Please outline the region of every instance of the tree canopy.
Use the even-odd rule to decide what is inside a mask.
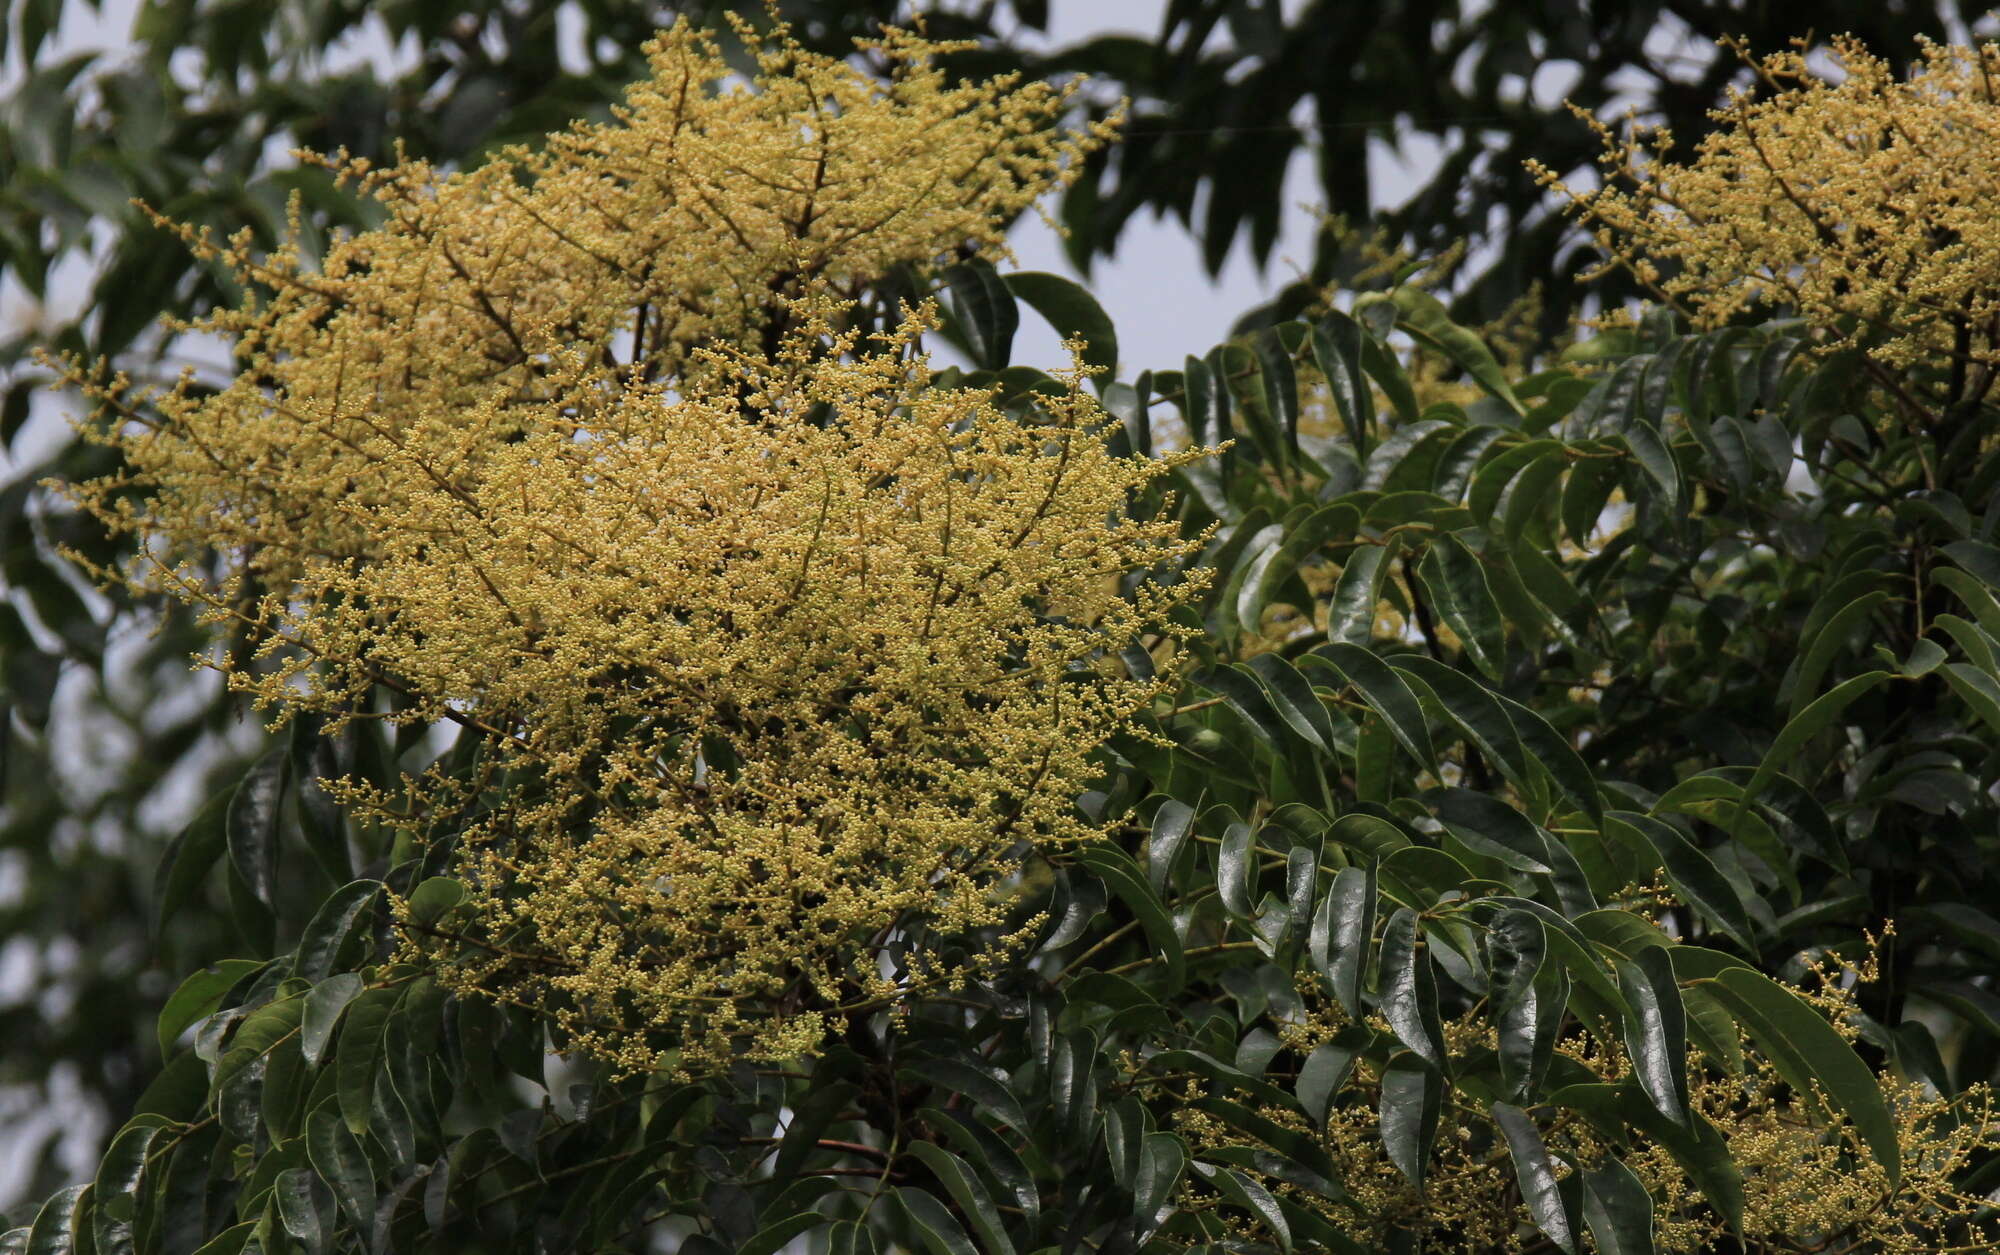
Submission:
[[[1475,325],[1481,290],[1394,252],[1320,275],[1204,356],[1155,363],[1071,280],[995,266],[1007,223],[1059,186],[1080,253],[1124,219],[1087,199],[1149,158],[1143,95],[1122,144],[1070,88],[1010,77],[997,5],[884,35],[866,5],[707,38],[690,24],[638,42],[624,107],[529,145],[567,115],[526,112],[451,143],[429,130],[475,92],[483,21],[531,41],[542,10],[384,10],[429,41],[405,159],[358,152],[263,175],[261,230],[204,199],[217,170],[258,171],[266,132],[212,166],[99,162],[150,179],[190,261],[149,261],[160,288],[118,286],[119,233],[91,316],[50,333],[44,365],[98,407],[88,436],[11,494],[6,615],[10,835],[59,814],[60,697],[124,718],[151,753],[72,818],[119,833],[58,896],[72,854],[47,837],[19,912],[45,935],[111,915],[92,993],[151,1021],[74,1031],[121,1120],[94,1171],[17,1214],[3,1251],[815,1251],[1985,1251],[1999,1236],[1994,892],[2000,677],[1990,170],[1995,48],[1840,43],[1842,82],[1795,55],[1726,50],[1750,78],[1687,157],[1601,125],[1610,182],[1569,206],[1647,302],[1551,342],[1519,323]],[[151,4],[142,34],[231,65],[207,125],[260,113],[357,14],[339,5],[254,39],[219,9]],[[238,346],[234,378],[160,377],[108,303],[128,288]],[[140,876],[141,817],[176,760],[210,800]],[[226,683],[160,718],[129,680],[194,653]],[[125,212],[112,198],[22,234],[41,265]],[[133,663],[65,564],[81,562],[123,620],[165,624]],[[132,993],[142,915],[178,984],[157,1010]],[[1016,360],[1024,317],[1067,339],[1069,363]],[[1231,9],[1236,39],[1279,57],[1275,10]],[[112,137],[146,117],[78,67],[45,90],[95,81]],[[267,741],[217,732],[243,701],[276,722]],[[1162,47],[1222,19],[1173,4]],[[66,138],[37,169],[88,182]],[[651,14],[583,4],[590,31]],[[568,88],[508,63],[553,111]],[[14,15],[31,60],[42,8]]]

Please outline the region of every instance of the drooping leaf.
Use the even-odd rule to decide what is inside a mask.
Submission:
[[[1377,902],[1375,863],[1370,863],[1366,869],[1350,866],[1338,871],[1316,914],[1309,949],[1316,966],[1326,976],[1340,1005],[1357,1021],[1363,1018],[1362,991]]]
[[[950,292],[957,323],[971,349],[975,367],[998,372],[1010,364],[1013,339],[1019,325],[1019,315],[1010,286],[988,261],[974,258],[945,269],[943,278]]]
[[[1179,800],[1167,799],[1155,811],[1147,847],[1148,883],[1155,894],[1164,896],[1170,887],[1174,864],[1192,833],[1195,815],[1192,808]]]
[[[1386,1154],[1398,1171],[1418,1189],[1422,1188],[1440,1116],[1444,1083],[1441,1074],[1412,1052],[1403,1051],[1391,1057],[1382,1073],[1378,1111],[1379,1127]]]
[[[1642,1181],[1617,1158],[1607,1156],[1594,1167],[1583,1172],[1583,1218],[1600,1255],[1654,1255],[1654,1203]]]
[[[932,1143],[916,1141],[909,1148],[911,1154],[924,1163],[943,1184],[971,1225],[983,1251],[1000,1255],[1013,1255],[1015,1247],[1007,1235],[998,1210],[980,1178],[962,1158]]]
[[[1116,371],[1119,349],[1114,325],[1094,296],[1080,285],[1064,277],[1044,272],[1016,272],[1005,275],[1005,284],[1014,295],[1034,308],[1064,338],[1078,338],[1084,342],[1083,362],[1108,373]]]
[[[1685,1064],[1687,1039],[1685,1014],[1671,960],[1664,949],[1649,947],[1617,965],[1621,990],[1632,1013],[1624,1025],[1627,1052],[1640,1085],[1664,1116],[1685,1126],[1690,1120]]]
[[[1503,1102],[1494,1102],[1490,1110],[1508,1145],[1521,1195],[1538,1229],[1559,1249],[1572,1255],[1578,1251],[1578,1217],[1572,1215],[1560,1188],[1555,1171],[1538,1129],[1522,1109]]]
[[[1442,1072],[1447,1062],[1430,955],[1417,946],[1417,915],[1412,909],[1399,907],[1386,924],[1381,944],[1380,1010],[1400,1040],[1429,1065]]]
[[[1400,549],[1400,537],[1392,536],[1381,545],[1362,545],[1351,551],[1343,566],[1328,604],[1326,634],[1329,641],[1363,647],[1371,643],[1384,582]]]

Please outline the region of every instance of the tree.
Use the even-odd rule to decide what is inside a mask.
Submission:
[[[488,0],[444,6],[421,0],[260,4],[149,0],[140,7],[131,56],[49,57],[50,40],[83,6],[20,0],[0,26],[27,71],[8,90],[0,136],[0,278],[38,301],[83,276],[91,298],[76,310],[10,298],[10,309],[34,313],[0,344],[0,434],[12,447],[0,503],[7,608],[0,611],[8,785],[0,842],[23,888],[0,901],[0,930],[16,941],[31,990],[0,1014],[8,1033],[0,1108],[63,1105],[73,1151],[135,1101],[151,1064],[138,1048],[181,966],[228,950],[219,885],[193,889],[219,909],[187,915],[166,939],[143,927],[155,869],[190,801],[221,791],[273,745],[214,687],[176,681],[203,638],[182,612],[89,595],[57,551],[64,544],[115,564],[116,544],[37,486],[45,477],[84,480],[113,468],[108,452],[60,437],[59,408],[31,356],[37,346],[110,357],[139,380],[171,379],[191,341],[154,333],[161,314],[190,317],[236,300],[223,269],[170,245],[131,197],[226,236],[247,227],[267,249],[286,235],[286,200],[296,190],[307,240],[373,225],[366,200],[336,194],[329,172],[284,157],[297,144],[389,162],[394,142],[447,167],[603,111],[645,69],[637,49],[681,12],[710,24],[746,5]],[[1576,70],[1566,94],[1596,110],[1622,90],[1691,139],[1737,61],[1699,46],[1663,61],[1646,40],[1683,27],[1699,39],[1736,31],[1767,47],[1793,34],[1785,6],[1602,6],[1308,5],[1287,20],[1274,4],[1175,0],[1154,39],[1105,38],[1040,50],[1046,2],[926,5],[934,36],[980,43],[941,59],[954,76],[1084,74],[1135,101],[1125,143],[1098,152],[1058,207],[1080,259],[1110,252],[1132,215],[1150,207],[1196,228],[1213,263],[1241,237],[1262,260],[1274,239],[1285,165],[1303,144],[1317,151],[1320,195],[1353,220],[1368,217],[1367,145],[1408,135],[1436,137],[1449,155],[1421,195],[1386,216],[1389,235],[1431,256],[1467,240],[1492,268],[1451,279],[1450,305],[1462,322],[1490,319],[1544,279],[1542,331],[1564,327],[1581,240],[1541,203],[1518,158],[1535,155],[1560,171],[1587,163],[1596,141],[1548,92],[1521,94],[1522,79],[1545,61]],[[1978,14],[1966,7],[1840,3],[1818,10],[1818,22],[1894,52]],[[778,6],[808,47],[837,53],[904,9],[884,0],[788,0]],[[1332,235],[1321,240],[1309,277],[1246,321],[1261,325],[1297,316],[1329,282],[1359,283],[1357,252]],[[393,73],[339,55],[378,21],[400,49]],[[66,1177],[53,1144],[42,1152],[32,1188],[43,1193]],[[554,54],[560,8],[586,61],[566,67]]]
[[[464,172],[332,163],[382,207],[382,224],[316,256],[184,230],[254,298],[201,324],[246,346],[236,381],[149,391],[74,360],[119,468],[67,491],[139,557],[98,575],[186,603],[220,642],[211,663],[291,729],[175,842],[160,890],[174,922],[206,876],[226,885],[237,952],[189,976],[159,1018],[160,1068],[90,1182],[60,1192],[0,1243],[21,1250],[540,1249],[1139,1249],[1984,1250],[1994,1241],[1991,990],[1992,731],[2000,728],[2000,560],[1989,531],[1992,353],[1980,157],[1996,50],[1933,49],[1908,83],[1850,43],[1839,88],[1778,57],[1686,166],[1617,144],[1631,187],[1580,198],[1625,263],[1671,301],[1530,368],[1504,359],[1417,286],[1352,292],[1172,369],[1131,372],[1087,291],[990,264],[1005,222],[1104,138],[1048,131],[1064,97],[1039,83],[955,83],[916,35],[876,41],[888,82],[767,35],[753,86],[723,91],[721,50],[684,26],[658,38],[624,115]],[[1053,375],[1011,359],[1022,305],[1070,336],[1075,361]],[[941,334],[974,368],[932,370],[922,345]]]

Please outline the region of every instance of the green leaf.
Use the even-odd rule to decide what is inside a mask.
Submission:
[[[2000,638],[2000,601],[1996,601],[1993,593],[1974,576],[1967,572],[1952,567],[1934,566],[1929,573],[1931,582],[1945,587],[1952,591],[1985,631]]]
[[[1694,908],[1710,926],[1732,939],[1748,953],[1757,954],[1749,916],[1735,888],[1725,878],[1707,853],[1667,822],[1633,812],[1613,811],[1606,814],[1606,833],[1621,838],[1634,853],[1652,856],[1664,871],[1677,896]]]
[[[1873,1073],[1832,1026],[1813,1008],[1788,989],[1749,967],[1730,967],[1706,981],[1705,989],[1735,1015],[1787,1082],[1804,1095],[1818,1089],[1834,1107],[1846,1115],[1894,1184],[1900,1177],[1900,1152],[1895,1123]]]
[[[1077,859],[1103,882],[1107,888],[1133,911],[1156,953],[1165,961],[1166,989],[1170,992],[1181,990],[1186,978],[1186,961],[1182,943],[1165,908],[1153,893],[1132,859],[1122,851],[1108,845],[1085,846],[1077,851]]]
[[[1431,791],[1426,798],[1447,830],[1475,852],[1498,861],[1513,870],[1545,875],[1553,870],[1545,860],[1553,857],[1550,840],[1539,828],[1518,811],[1491,796],[1467,789],[1446,788]]]
[[[340,888],[324,900],[303,932],[294,960],[293,975],[309,981],[320,981],[332,972],[341,951],[363,913],[373,906],[383,889],[382,883],[374,880],[357,880]]]
[[[1547,934],[1541,920],[1531,912],[1507,908],[1490,920],[1484,943],[1489,975],[1488,1005],[1495,1017],[1502,1016],[1533,995],[1535,980],[1545,961],[1547,949]]]
[[[377,988],[364,991],[348,1006],[345,1024],[335,1049],[338,1107],[353,1135],[367,1132],[375,1111],[375,1093],[384,1058],[383,1033],[402,991],[396,988]]]
[[[350,1002],[362,991],[364,980],[358,972],[343,972],[328,978],[312,988],[306,997],[301,1028],[301,1051],[308,1064],[317,1068],[323,1052],[342,1013]]]
[[[1760,763],[1749,784],[1745,786],[1743,798],[1736,811],[1739,818],[1770,779],[1786,766],[1810,739],[1826,729],[1852,702],[1894,676],[1891,671],[1875,670],[1847,679],[1814,700],[1787,722]]]
[[[932,1255],[980,1255],[957,1220],[943,1204],[928,1192],[914,1186],[900,1186],[891,1191],[891,1196],[903,1209],[919,1239]]]
[[[1400,1040],[1428,1064],[1442,1072],[1447,1064],[1430,955],[1417,947],[1417,914],[1406,907],[1398,909],[1389,919],[1382,938],[1379,1009]]]
[[[1238,716],[1258,739],[1277,749],[1286,744],[1286,726],[1263,687],[1251,672],[1239,663],[1202,672],[1193,677],[1194,683],[1221,696],[1228,708]]]
[[[49,1198],[37,1212],[28,1232],[24,1255],[69,1255],[73,1250],[73,1224],[83,1196],[91,1187],[86,1184],[66,1187]]]
[[[168,1000],[161,1012],[157,1025],[157,1037],[163,1058],[172,1056],[174,1044],[189,1026],[217,1009],[223,996],[247,975],[263,967],[263,961],[248,959],[225,959],[188,977]]]
[[[1608,1138],[1622,1141],[1636,1132],[1665,1147],[1733,1233],[1741,1236],[1744,1205],[1743,1177],[1722,1137],[1708,1121],[1696,1114],[1691,1131],[1663,1117],[1634,1085],[1593,1083],[1567,1086],[1547,1096],[1548,1105],[1576,1110]]]
[[[787,1181],[794,1179],[835,1117],[844,1111],[859,1091],[857,1086],[846,1081],[825,1082],[816,1080],[807,1095],[794,1105],[791,1119],[786,1128],[773,1161],[771,1175],[774,1180]]]
[[[1364,372],[1362,356],[1365,334],[1358,323],[1344,313],[1336,310],[1328,313],[1310,332],[1310,344],[1316,363],[1325,378],[1336,408],[1348,433],[1357,461],[1367,460],[1374,419],[1373,392]]]
[[[1194,1174],[1230,1201],[1255,1216],[1275,1237],[1281,1250],[1289,1252],[1293,1249],[1290,1228],[1275,1198],[1262,1185],[1230,1167],[1210,1164],[1197,1160],[1189,1165]]]
[[[1505,677],[1505,639],[1501,616],[1480,560],[1453,535],[1435,537],[1417,568],[1433,609],[1459,639],[1468,659],[1497,682]]]
[[[1308,948],[1316,967],[1328,980],[1339,1003],[1357,1023],[1366,1015],[1361,998],[1378,897],[1374,862],[1365,869],[1352,866],[1341,868],[1315,914]]]
[[[1490,1113],[1507,1141],[1521,1195],[1537,1227],[1558,1249],[1575,1255],[1578,1249],[1576,1221],[1570,1214],[1552,1164],[1538,1130],[1523,1110],[1503,1102],[1494,1102]]]
[[[1239,917],[1249,917],[1254,909],[1252,886],[1255,880],[1256,848],[1254,831],[1246,824],[1234,823],[1226,829],[1217,852],[1217,893],[1225,909]]]
[[[1010,364],[1012,343],[1019,324],[1019,315],[1013,295],[994,267],[983,259],[975,258],[946,269],[942,276],[951,293],[954,317],[970,348],[974,367],[997,372]]]
[[[376,1195],[373,1173],[359,1141],[332,1105],[323,1105],[308,1116],[306,1137],[308,1156],[313,1167],[332,1189],[339,1205],[359,1231],[367,1233],[373,1230],[376,1211]]]
[[[997,1134],[966,1113],[928,1108],[926,1112],[933,1127],[940,1128],[965,1154],[976,1157],[978,1165],[993,1177],[1023,1214],[1026,1231],[1032,1233],[1039,1224],[1040,1194],[1031,1174],[1017,1153]]]
[[[155,878],[155,934],[164,935],[165,926],[199,890],[209,871],[227,847],[227,818],[231,794],[223,794],[210,799],[168,846],[162,857]]]
[[[812,1211],[794,1215],[761,1228],[737,1249],[737,1255],[775,1255],[795,1238],[828,1222]]]
[[[1571,984],[1563,969],[1543,963],[1532,973],[1517,971],[1511,975],[1505,1004],[1491,1004],[1496,1033],[1497,1053],[1503,1094],[1522,1101],[1540,1086],[1554,1059],[1554,1049],[1567,1008]],[[1517,944],[1532,944],[1525,938],[1516,938]]]
[[[434,876],[426,879],[411,891],[406,902],[410,918],[415,923],[425,925],[434,924],[448,912],[464,901],[466,894],[464,885],[454,877]]]
[[[1355,1048],[1330,1041],[1317,1046],[1302,1064],[1295,1088],[1298,1101],[1315,1123],[1324,1127],[1330,1111],[1332,1099],[1351,1073],[1359,1052]]]
[[[1361,515],[1353,505],[1343,501],[1322,506],[1288,529],[1277,547],[1259,553],[1236,595],[1236,623],[1247,633],[1261,632],[1263,612],[1279,588],[1296,574],[1301,565],[1312,560],[1329,541],[1351,537],[1361,523]],[[1310,613],[1310,605],[1300,606],[1302,612]]]
[[[1004,1228],[998,1210],[983,1184],[965,1161],[956,1155],[932,1143],[917,1141],[910,1145],[909,1152],[924,1163],[945,1186],[971,1224],[974,1234],[980,1239],[984,1252],[1012,1255],[1015,1249]]]
[[[106,1148],[91,1187],[91,1222],[93,1239],[99,1255],[131,1255],[134,1250],[134,1217],[144,1201],[142,1186],[151,1145],[162,1131],[159,1117],[142,1117],[123,1128]]]
[[[1002,1080],[983,1068],[960,1060],[936,1058],[914,1061],[900,1069],[898,1074],[925,1082],[949,1094],[962,1094],[1004,1123],[1025,1135],[1029,1129],[1028,1117],[1019,1100]]]
[[[1155,894],[1164,897],[1171,883],[1174,864],[1193,831],[1194,813],[1192,808],[1177,800],[1169,799],[1161,804],[1154,814],[1147,849],[1148,883]]]
[[[1357,646],[1330,641],[1304,657],[1301,661],[1329,667],[1350,684],[1383,719],[1389,731],[1417,763],[1420,770],[1433,771],[1437,761],[1421,706],[1407,685],[1378,655]]]
[[[1528,765],[1512,718],[1493,693],[1473,677],[1426,656],[1417,654],[1398,654],[1388,660],[1393,668],[1418,682],[1437,699],[1439,709],[1485,759],[1492,764],[1525,795],[1532,789]]]
[[[1991,728],[2000,731],[2000,685],[1988,673],[1962,663],[1948,663],[1939,672],[1956,694]]]
[[[330,1236],[328,1218],[322,1215],[319,1202],[315,1197],[316,1174],[309,1168],[293,1168],[280,1173],[274,1185],[273,1195],[281,1225],[286,1234],[303,1245],[309,1255],[318,1255],[325,1250]]]
[[[1372,642],[1378,606],[1382,598],[1383,584],[1401,547],[1401,537],[1393,535],[1380,545],[1363,545],[1352,551],[1341,571],[1328,604],[1326,634],[1329,641],[1364,647]]]
[[[1977,541],[1967,540],[1957,540],[1942,546],[1942,551],[1960,567],[1971,573],[1989,588],[2000,588],[2000,548]]]
[[[1655,483],[1667,512],[1678,512],[1682,493],[1678,466],[1664,441],[1651,426],[1643,422],[1634,422],[1622,432],[1623,441],[1643,471]]]
[[[1502,695],[1494,695],[1509,717],[1529,759],[1545,771],[1566,796],[1598,825],[1603,823],[1603,800],[1594,775],[1567,738],[1559,734],[1542,716],[1526,706]]]
[[[1139,1167],[1134,1192],[1134,1213],[1147,1233],[1158,1226],[1161,1212],[1171,1205],[1175,1189],[1188,1163],[1188,1154],[1180,1138],[1175,1134],[1156,1132],[1145,1135],[1141,1144]]]
[[[1641,1180],[1617,1158],[1606,1156],[1597,1166],[1582,1173],[1584,1189],[1582,1207],[1583,1218],[1600,1255],[1655,1255],[1653,1200]]]
[[[1266,327],[1256,334],[1251,342],[1258,364],[1263,403],[1282,429],[1285,442],[1283,448],[1288,461],[1295,460],[1298,448],[1299,400],[1296,373],[1290,352],[1286,349],[1275,328]]]
[[[1641,950],[1632,960],[1616,963],[1621,991],[1633,1014],[1625,1020],[1624,1030],[1627,1052],[1640,1085],[1662,1115],[1685,1126],[1690,1120],[1686,1074],[1686,1018],[1671,960],[1664,949],[1650,947]]]
[[[226,821],[227,843],[233,866],[259,903],[269,910],[273,904],[279,810],[290,769],[290,755],[285,749],[271,750],[256,761],[240,780],[230,799]]]
[[[853,1221],[841,1221],[834,1224],[829,1235],[828,1255],[876,1255],[878,1248],[871,1232],[864,1223]]]
[[[1263,683],[1272,707],[1288,727],[1310,746],[1324,754],[1333,753],[1337,733],[1323,702],[1302,673],[1281,655],[1267,652],[1255,656],[1246,665]]]
[[[1005,283],[1015,296],[1026,302],[1045,318],[1059,335],[1066,339],[1080,337],[1085,343],[1082,361],[1109,374],[1116,369],[1119,353],[1114,325],[1094,296],[1083,287],[1061,276],[1043,272],[1018,272],[1005,275]]]
[[[1441,303],[1429,294],[1416,289],[1404,287],[1389,293],[1400,314],[1397,325],[1421,341],[1441,352],[1490,394],[1504,403],[1519,417],[1527,412],[1488,346],[1474,333],[1452,321]]]
[[[1809,641],[1801,641],[1804,648],[1797,671],[1792,678],[1788,718],[1796,718],[1808,703],[1818,695],[1819,682],[1834,655],[1845,646],[1849,637],[1883,603],[1891,599],[1889,593],[1879,590],[1861,596],[1838,610]]]
[[[1439,1120],[1444,1086],[1442,1075],[1416,1055],[1406,1051],[1393,1055],[1385,1066],[1381,1077],[1378,1119],[1384,1150],[1391,1162],[1413,1186],[1421,1191]]]

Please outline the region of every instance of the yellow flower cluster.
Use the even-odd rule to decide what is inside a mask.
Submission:
[[[1960,47],[1926,42],[1908,78],[1849,38],[1830,46],[1836,73],[1822,77],[1811,68],[1804,48],[1747,61],[1763,90],[1734,89],[1689,163],[1668,161],[1669,134],[1617,136],[1603,122],[1580,113],[1604,138],[1605,186],[1584,193],[1564,188],[1554,171],[1530,162],[1541,181],[1565,191],[1613,261],[1703,325],[1720,325],[1756,308],[1802,316],[1831,345],[1865,347],[1876,361],[1897,371],[1924,360],[1950,360],[1976,373],[1975,397],[1984,395],[2000,356],[2000,222],[1991,209],[2000,197],[2000,46]]]
[[[932,314],[864,301],[891,268],[1002,249],[1003,226],[1097,139],[1049,132],[1064,95],[1041,84],[950,86],[921,38],[893,31],[870,47],[895,68],[886,85],[783,39],[759,45],[756,82],[718,91],[730,72],[710,40],[682,26],[660,36],[617,124],[585,127],[448,178],[416,163],[362,176],[389,214],[384,227],[339,244],[316,273],[291,256],[253,263],[240,243],[218,253],[276,295],[206,324],[239,336],[242,373],[220,393],[129,399],[116,380],[100,385],[128,471],[72,490],[85,507],[146,543],[134,584],[169,591],[246,632],[258,655],[229,679],[268,706],[361,718],[390,690],[398,723],[455,722],[484,755],[473,778],[412,780],[406,800],[345,784],[347,799],[397,813],[409,836],[456,825],[468,910],[405,922],[451,985],[545,1008],[582,1044],[623,1067],[700,1069],[743,1054],[774,1059],[808,1054],[843,1017],[981,970],[945,948],[978,932],[986,961],[1009,911],[1002,884],[1030,853],[1094,833],[1074,808],[1096,750],[1170,681],[1130,679],[1114,656],[1193,590],[1125,578],[1189,554],[1171,519],[1131,517],[1132,495],[1174,463],[1113,456],[1078,367],[1062,374],[1063,392],[1005,410],[990,391],[935,388],[921,344]]]

